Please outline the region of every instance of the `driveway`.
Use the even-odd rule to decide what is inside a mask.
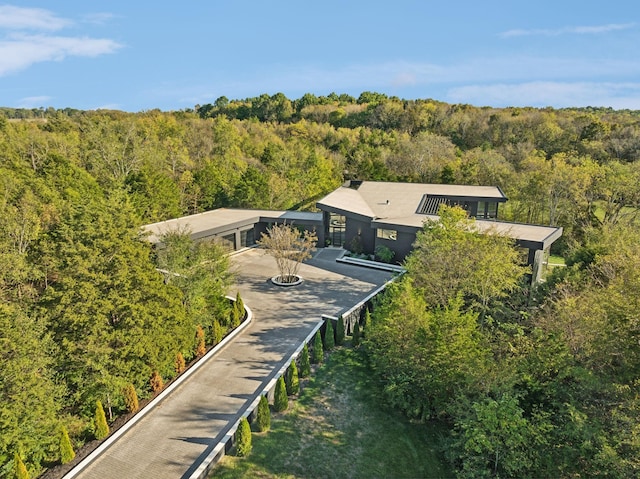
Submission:
[[[219,441],[244,407],[252,401],[317,323],[322,314],[336,316],[356,303],[391,278],[390,273],[335,262],[338,249],[320,249],[313,259],[302,265],[299,273],[304,279],[304,283],[291,289],[273,286],[268,279],[277,274],[275,261],[257,248],[232,256],[232,266],[238,278],[229,294],[234,296],[239,289],[244,302],[254,312],[254,321],[226,347],[211,359],[154,410],[148,414],[103,454],[77,476],[84,479],[161,478],[187,478]]]

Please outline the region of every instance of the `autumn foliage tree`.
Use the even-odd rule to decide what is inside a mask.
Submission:
[[[316,233],[306,230],[302,233],[294,227],[285,223],[273,225],[267,229],[267,235],[263,234],[258,243],[269,254],[275,258],[279,274],[279,281],[285,283],[296,282],[299,269],[301,262],[311,257],[311,253],[315,248],[317,240]]]

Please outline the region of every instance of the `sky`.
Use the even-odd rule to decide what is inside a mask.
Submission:
[[[357,98],[364,90],[407,99],[428,99],[481,106],[585,107],[592,106],[640,110],[640,3],[636,0],[537,0],[533,1],[515,0],[324,0],[316,2],[296,0],[196,0],[143,2],[132,0],[42,0],[0,3],[0,107],[31,108],[115,109],[133,112],[155,109],[177,111],[212,102],[218,98],[241,99],[282,92],[292,101],[308,93],[322,95],[347,93]]]

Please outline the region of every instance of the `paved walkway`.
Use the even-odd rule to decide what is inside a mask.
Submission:
[[[153,411],[147,415],[77,477],[84,479],[108,479],[137,478],[172,479],[188,477],[225,434],[245,405],[249,404],[317,323],[322,314],[337,315],[358,302],[391,277],[390,273],[335,263],[336,249],[320,249],[314,258],[301,266],[300,274],[305,280],[302,285],[292,288],[278,288],[268,281],[276,272],[275,261],[260,250],[253,249],[232,257],[232,265],[237,274],[236,288],[228,293],[234,295],[238,289],[244,301],[254,312],[253,323],[182,385]]]

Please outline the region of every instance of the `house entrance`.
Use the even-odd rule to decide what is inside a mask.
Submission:
[[[339,247],[343,247],[345,239],[346,219],[344,216],[333,213],[330,214],[329,229],[329,238],[333,246]]]

